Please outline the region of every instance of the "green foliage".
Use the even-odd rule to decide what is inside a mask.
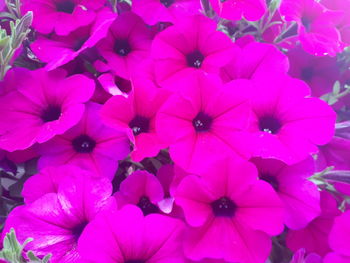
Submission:
[[[23,257],[23,252],[26,245],[34,239],[29,238],[22,244],[20,244],[16,237],[16,235],[14,229],[12,228],[9,233],[7,233],[3,243],[3,248],[0,252],[0,259],[2,259],[10,263],[48,263],[51,257],[51,254],[46,255],[43,259],[38,258],[32,251],[28,251],[26,254],[27,260]]]

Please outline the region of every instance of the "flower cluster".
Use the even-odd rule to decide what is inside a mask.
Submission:
[[[0,160],[1,176],[14,182],[1,185],[2,199],[12,204],[6,210],[2,241],[13,227],[21,244],[29,237],[34,239],[24,249],[21,261],[25,262],[29,250],[41,259],[51,253],[51,263],[287,263],[350,263],[350,101],[347,95],[350,91],[350,33],[350,0],[134,0],[130,1],[84,0],[22,0],[21,4],[6,0],[0,22],[1,27],[8,28],[10,17],[33,12],[32,29],[13,59],[12,67],[0,83]]]

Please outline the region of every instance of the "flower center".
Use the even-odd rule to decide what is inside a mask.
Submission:
[[[141,197],[137,205],[142,211],[145,216],[149,214],[156,213],[158,213],[159,210],[157,206],[150,202],[149,198],[145,196],[144,196],[142,197]]]
[[[114,48],[114,52],[121,56],[126,56],[131,52],[131,48],[129,43],[128,40],[124,39],[117,39],[115,42]]]
[[[221,198],[211,203],[211,205],[214,215],[218,217],[233,217],[237,208],[237,207],[233,201],[227,197],[221,197]]]
[[[192,123],[194,127],[197,132],[203,132],[208,131],[211,127],[213,119],[210,116],[203,112],[199,112],[196,117],[192,120]]]
[[[115,85],[119,88],[118,89],[124,93],[128,94],[132,89],[131,83],[130,81],[125,79],[118,76],[116,76],[114,77],[114,81]]]
[[[160,0],[161,4],[162,4],[166,7],[168,8],[169,7],[173,4],[175,0]]]
[[[73,12],[75,7],[75,3],[74,2],[69,0],[64,0],[66,1],[62,1],[56,4],[56,9],[58,12],[62,12],[70,14],[74,13]]]
[[[72,142],[73,147],[76,152],[81,153],[91,153],[94,149],[96,145],[96,141],[87,135],[83,134],[75,138]]]
[[[61,107],[57,105],[49,105],[47,108],[42,111],[41,118],[45,123],[48,122],[54,121],[59,119],[62,113],[61,111]]]
[[[261,180],[262,180],[268,183],[277,191],[278,191],[279,185],[279,183],[276,177],[268,174],[260,174],[259,176]]]
[[[145,263],[145,261],[143,260],[128,260],[123,263]]]
[[[200,51],[196,50],[188,54],[187,55],[186,57],[187,63],[189,67],[200,68],[204,59],[204,56]]]
[[[307,68],[303,68],[301,72],[301,79],[305,81],[310,81],[312,79],[314,71],[312,67],[305,67]]]
[[[307,32],[309,32],[311,28],[311,23],[312,23],[311,19],[307,18],[309,17],[303,16],[301,19],[301,21]]]
[[[278,133],[282,126],[279,120],[276,118],[272,116],[264,116],[259,119],[259,129],[262,131],[267,132],[272,134],[276,134]]]
[[[85,221],[79,224],[72,228],[74,229],[70,230],[72,231],[72,235],[74,236],[75,240],[78,240],[86,226],[87,226],[88,222]]]
[[[129,126],[132,130],[135,137],[136,136],[142,133],[147,133],[149,130],[149,122],[150,122],[148,118],[142,116],[136,115],[133,120],[130,121]]]

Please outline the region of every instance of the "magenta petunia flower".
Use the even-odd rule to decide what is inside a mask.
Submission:
[[[327,93],[331,92],[335,81],[339,79],[339,69],[337,63],[337,59],[332,57],[316,57],[302,50],[301,47],[296,47],[287,53],[290,63],[290,67],[289,74],[293,77],[301,79],[307,83],[311,88],[313,96],[319,97]]]
[[[318,149],[316,145],[323,145],[329,142],[334,134],[334,127],[336,115],[332,108],[323,101],[317,98],[310,98],[310,89],[304,82],[282,75],[275,75],[262,78],[257,78],[252,81],[255,83],[252,97],[253,115],[251,122],[250,128],[255,137],[251,145],[254,147],[254,156],[278,159],[288,164],[293,164],[303,160],[313,153],[317,153]]]
[[[169,152],[172,159],[175,163],[185,170],[194,171],[204,168],[204,166],[217,158],[227,155],[233,155],[242,157],[248,159],[251,155],[248,133],[245,132],[250,118],[251,108],[247,93],[251,88],[248,81],[242,80],[233,81],[225,86],[222,85],[219,79],[214,76],[207,76],[199,73],[195,75],[184,84],[180,93],[172,95],[160,110],[157,117],[157,131],[161,139],[170,146]]]
[[[350,260],[350,228],[349,224],[350,216],[350,210],[348,210],[340,216],[336,218],[335,217],[334,223],[329,235],[329,243],[332,250],[341,255],[349,258]]]
[[[153,25],[159,22],[171,22],[173,23],[177,21],[177,19],[182,19],[187,16],[199,14],[201,10],[200,0],[134,0],[132,3],[132,11],[144,19],[145,22],[150,25]]]
[[[323,257],[326,254],[331,251],[328,242],[328,237],[334,222],[335,217],[339,216],[341,212],[338,208],[337,202],[330,193],[323,191],[321,193],[321,215],[308,224],[305,228],[298,230],[290,230],[287,234],[287,246],[294,252],[301,248],[305,248],[307,253],[316,253]]]
[[[128,155],[130,146],[127,136],[123,133],[107,127],[103,125],[99,117],[99,113],[101,105],[90,102],[87,106],[86,111],[81,120],[77,125],[61,135],[57,136],[46,143],[39,146],[39,151],[42,155],[39,161],[39,167],[42,168],[46,166],[68,164],[73,164],[93,171],[101,176],[105,176],[112,180],[118,167],[118,161],[124,158]]]
[[[197,71],[202,71],[210,73],[219,73],[219,68],[223,66],[229,62],[239,50],[237,46],[232,42],[230,38],[223,33],[216,31],[216,23],[202,15],[196,15],[182,19],[158,34],[155,38],[152,44],[151,57],[155,62],[155,72],[158,83],[163,87],[175,90],[179,89],[179,82],[186,80],[192,76]]]
[[[136,171],[130,175],[120,184],[120,189],[115,195],[117,202],[119,208],[127,204],[133,204],[138,206],[142,211],[145,216],[152,213],[158,213],[159,209],[157,204],[164,198],[164,192],[162,186],[156,176],[145,171]]]
[[[57,193],[59,186],[59,184],[63,181],[65,177],[74,177],[74,175],[80,175],[88,177],[91,176],[91,171],[84,170],[76,166],[72,165],[63,165],[61,166],[49,166],[44,168],[38,173],[34,175],[27,179],[23,186],[22,195],[24,199],[26,204],[32,203],[41,197],[48,193]]]
[[[285,205],[285,216],[284,223],[291,229],[299,229],[304,227],[321,213],[320,208],[320,194],[316,185],[307,179],[314,174],[314,162],[311,157],[302,162],[289,166],[280,161],[272,159],[267,159],[255,158],[251,160],[256,166],[259,172],[259,177],[270,184],[275,190]]]
[[[98,13],[95,22],[89,26],[81,27],[72,32],[68,35],[64,36],[54,35],[48,37],[44,36],[39,36],[30,46],[33,52],[39,59],[48,64],[44,67],[48,70],[52,70],[73,60],[86,49],[91,48],[100,40],[105,37],[111,24],[115,20],[116,15],[107,9]]]
[[[313,0],[283,0],[279,11],[286,21],[296,21],[298,25],[298,31],[299,39],[304,50],[314,55],[319,56],[329,55],[333,56],[342,51],[343,47],[340,38],[340,34],[334,25],[341,15],[339,12],[327,10],[319,1]]]
[[[23,0],[21,8],[22,12],[25,13],[29,11],[33,11],[33,26],[39,33],[48,34],[54,32],[59,35],[67,35],[80,27],[88,25],[93,22],[96,17],[96,13],[104,6],[105,2],[104,0],[93,0],[95,1],[87,0]]]
[[[211,166],[199,176],[191,175],[184,178],[178,187],[175,196],[175,202],[183,209],[187,223],[192,227],[187,234],[187,238],[184,242],[185,255],[192,260],[199,260],[205,258],[223,259],[232,262],[239,262],[252,263],[265,262],[270,252],[271,246],[270,236],[280,234],[283,230],[283,206],[277,195],[269,184],[259,179],[256,169],[252,163],[239,161],[232,159],[224,159]]]
[[[158,111],[168,96],[168,91],[153,88],[141,85],[143,86],[135,86],[132,94],[126,98],[122,96],[117,95],[108,100],[102,108],[101,113],[102,121],[107,125],[115,129],[123,131],[127,134],[129,138],[134,145],[134,148],[131,154],[131,158],[135,161],[140,161],[147,157],[152,157],[157,155],[160,149],[164,148],[163,144],[159,139],[155,129],[155,118]]]
[[[263,77],[266,75],[283,74],[287,73],[289,68],[289,64],[287,56],[285,55],[274,46],[269,44],[261,43],[255,41],[246,45],[242,48],[241,52],[237,52],[231,62],[226,65],[222,68],[220,73],[222,79],[226,82],[235,79],[250,79],[258,77]]]
[[[104,209],[116,209],[115,199],[111,197],[112,190],[112,186],[108,179],[85,174],[77,173],[73,174],[69,172],[70,176],[66,176],[58,186],[57,193],[48,193],[30,204],[18,207],[13,210],[7,218],[2,237],[8,232],[10,228],[14,228],[18,239],[22,244],[27,237],[31,237],[35,240],[26,245],[26,249],[31,250],[40,257],[50,253],[53,255],[50,262],[55,263],[65,263],[78,262],[80,256],[77,250],[77,243],[87,224],[94,218],[96,214]]]
[[[106,38],[102,39],[97,45],[97,49],[107,62],[107,65],[103,65],[111,70],[119,76],[126,79],[130,79],[135,66],[145,59],[149,54],[149,50],[152,39],[152,35],[150,30],[142,20],[140,17],[131,12],[124,12],[115,19],[110,28]],[[102,62],[96,63],[95,64],[97,68],[102,67]]]
[[[144,217],[141,210],[135,206],[128,205],[118,211],[112,210],[101,212],[86,228],[79,241],[78,250],[86,261],[84,262],[97,263],[101,262],[108,263],[119,263],[123,262],[128,263],[183,263],[184,259],[182,252],[182,233],[184,227],[182,221],[162,215],[156,214],[152,214]]]
[[[98,77],[98,81],[106,92],[112,95],[121,95],[127,97],[128,97],[132,90],[132,86],[131,81],[128,80],[120,77],[111,73],[106,73],[104,74],[103,74]]]
[[[325,257],[322,263],[349,263],[350,261],[350,257],[346,256],[333,252],[332,253],[328,253]]]
[[[25,149],[37,142],[42,143],[47,141],[58,134],[62,134],[77,123],[83,114],[85,108],[84,103],[90,99],[94,90],[94,81],[82,75],[75,75],[65,78],[66,72],[62,70],[47,73],[49,72],[40,69],[35,71],[23,71],[23,74],[17,76],[17,90],[8,93],[0,98],[0,148],[10,151],[20,150]]]
[[[243,18],[250,21],[255,21],[260,19],[264,15],[267,10],[266,1],[262,0],[210,0],[211,5],[215,12],[222,18],[230,20],[240,20]]]

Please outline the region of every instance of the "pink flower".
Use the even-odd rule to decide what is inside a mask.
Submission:
[[[107,62],[107,65],[103,65],[103,67],[107,67],[119,76],[126,79],[130,79],[134,67],[147,57],[151,43],[152,35],[150,30],[142,20],[140,17],[131,12],[124,12],[113,21],[106,38],[102,39],[97,45],[97,49]],[[97,68],[102,67],[102,62],[95,63]]]
[[[76,174],[88,177],[91,176],[91,172],[72,165],[64,165],[60,166],[51,166],[43,168],[39,173],[34,175],[27,179],[23,186],[22,195],[24,199],[26,204],[32,203],[41,197],[48,193],[57,193],[60,184],[65,177],[74,177]]]
[[[122,262],[135,263],[139,262],[152,263],[180,263],[185,262],[182,253],[182,239],[183,225],[182,221],[161,215],[157,214],[152,214],[144,217],[140,209],[132,205],[128,205],[118,211],[112,210],[101,212],[86,228],[79,241],[78,249],[82,256],[87,262],[96,263],[102,262],[107,263],[118,263]]]
[[[103,7],[105,0],[96,0],[92,1],[88,0],[23,0],[21,8],[23,13],[30,11],[33,11],[33,27],[39,32],[43,34],[48,34],[54,32],[59,35],[66,35],[82,26],[86,26],[93,22],[96,17],[96,12]]]
[[[146,23],[152,25],[156,24],[158,22],[176,22],[177,18],[180,20],[187,16],[199,14],[201,9],[200,0],[134,0],[132,4],[132,11],[134,12],[142,18],[143,18]]]
[[[350,257],[346,256],[337,253],[331,252],[333,253],[328,253],[325,257],[323,263],[349,263],[350,261]]]
[[[296,47],[287,53],[290,63],[290,67],[289,74],[293,77],[298,78],[306,82],[311,88],[313,96],[319,97],[327,93],[331,92],[335,81],[339,78],[339,71],[337,63],[337,59],[332,57],[316,57],[302,50],[301,47]]]
[[[282,75],[275,75],[262,78],[257,78],[252,81],[255,83],[252,97],[253,115],[251,122],[250,129],[255,138],[251,145],[255,147],[254,156],[266,158],[273,158],[278,159],[288,164],[293,164],[303,160],[313,153],[317,153],[318,149],[316,145],[323,145],[329,142],[334,134],[334,127],[336,115],[332,108],[318,98],[310,98],[310,89],[304,82]]]
[[[281,15],[284,16],[286,21],[296,21],[298,25],[298,33],[300,41],[304,50],[314,55],[319,56],[329,55],[333,56],[342,51],[343,47],[340,38],[339,31],[335,28],[335,24],[341,13],[334,11],[329,11],[316,0],[283,0],[280,9]]]
[[[72,128],[62,135],[57,136],[48,142],[39,146],[39,151],[42,155],[39,161],[39,167],[43,167],[51,165],[74,164],[83,168],[91,170],[101,176],[105,176],[112,180],[118,167],[118,161],[126,157],[129,152],[129,142],[125,134],[109,128],[103,125],[99,117],[99,112],[101,105],[90,102],[87,106],[86,111],[81,120],[76,126]]]
[[[289,64],[287,56],[285,55],[274,46],[269,44],[262,43],[254,42],[249,43],[242,48],[241,52],[237,52],[231,62],[224,66],[221,70],[221,76],[224,81],[227,82],[234,79],[250,79],[258,77],[263,77],[266,75],[283,74],[287,73],[289,68]]]
[[[320,208],[320,194],[316,185],[307,179],[314,174],[314,163],[311,157],[302,162],[289,166],[280,161],[272,159],[265,159],[255,158],[251,161],[257,166],[259,173],[259,177],[270,184],[275,190],[285,205],[285,217],[284,221],[288,228],[293,229],[299,229],[304,227],[321,213]]]
[[[99,177],[99,179],[91,175],[77,173],[73,174],[69,173],[71,175],[66,177],[58,186],[57,193],[48,193],[38,199],[33,203],[15,208],[10,214],[7,219],[3,233],[7,233],[12,226],[16,231],[17,237],[22,244],[27,237],[31,237],[35,240],[27,244],[26,249],[31,250],[38,256],[43,256],[49,253],[53,255],[50,262],[55,263],[66,263],[77,262],[80,258],[77,248],[78,241],[87,224],[93,219],[98,212],[104,209],[115,209],[115,203],[114,199],[110,197],[112,192],[112,186],[108,179]]]
[[[168,92],[158,89],[159,90],[144,86],[135,86],[133,94],[132,94],[126,98],[123,96],[117,95],[108,100],[102,108],[101,113],[101,118],[105,124],[115,129],[125,132],[134,145],[134,149],[131,154],[132,159],[135,161],[140,161],[147,157],[152,157],[157,155],[159,151],[163,146],[162,142],[159,140],[155,130],[155,118],[158,111],[168,96]]]
[[[52,70],[73,60],[81,53],[85,50],[92,47],[100,40],[106,36],[108,30],[116,15],[107,9],[98,13],[95,21],[93,24],[79,28],[65,36],[53,35],[49,37],[40,36],[30,46],[35,55],[42,61],[48,64],[44,67],[48,70]]]
[[[129,97],[128,96],[132,90],[132,85],[130,81],[126,79],[120,77],[111,73],[106,73],[98,77],[98,80],[104,90],[108,93],[112,95],[121,95],[127,97]]]
[[[247,127],[250,117],[251,109],[247,93],[251,89],[248,81],[240,80],[234,81],[229,84],[222,86],[221,82],[214,76],[207,76],[198,72],[181,87],[182,91],[172,96],[168,100],[160,110],[157,119],[157,131],[161,139],[170,146],[170,155],[172,160],[183,169],[190,171],[195,171],[203,168],[208,164],[216,159],[226,155],[233,155],[242,157],[248,159],[251,155],[248,135],[245,131]]]
[[[264,15],[267,10],[266,4],[265,0],[210,0],[211,5],[215,12],[222,18],[230,20],[240,20],[243,18],[250,21],[255,21],[260,19]]]
[[[290,230],[287,234],[287,246],[294,252],[301,248],[305,248],[307,253],[316,253],[322,256],[326,254],[331,251],[328,244],[328,237],[334,222],[334,218],[341,214],[340,210],[338,209],[336,200],[327,192],[323,191],[321,194],[321,208],[322,212],[320,216],[316,218],[306,227],[302,229],[298,230]]]
[[[283,205],[270,185],[263,181],[257,179],[258,175],[256,169],[251,163],[239,161],[232,159],[224,159],[211,166],[199,176],[191,175],[184,178],[178,187],[175,196],[175,202],[183,209],[187,223],[191,226],[184,244],[185,255],[192,260],[199,260],[205,258],[223,259],[232,262],[256,263],[265,262],[270,252],[271,246],[270,236],[280,234],[283,230]]]
[[[17,90],[8,93],[0,98],[0,138],[0,148],[10,151],[26,149],[35,143],[42,143],[47,141],[56,135],[62,134],[77,123],[83,114],[85,106],[82,104],[90,99],[94,90],[94,82],[88,78],[82,75],[75,75],[65,78],[67,72],[60,70],[49,73],[42,69],[34,71],[24,71],[22,75],[17,75]]]
[[[350,211],[347,211],[340,216],[336,218],[335,217],[334,223],[329,235],[329,243],[332,250],[339,254],[347,257],[350,258],[350,228],[349,224],[350,216]]]
[[[158,213],[159,209],[157,203],[161,201],[164,197],[164,194],[162,186],[159,181],[154,175],[149,173],[145,171],[136,171],[130,175],[121,183],[119,191],[115,195],[117,202],[119,208],[127,204],[133,204],[138,206],[142,211],[145,216],[152,213]]]
[[[219,73],[219,68],[225,65],[232,59],[238,48],[224,33],[216,31],[216,23],[202,15],[198,15],[182,19],[172,26],[159,33],[155,38],[152,44],[151,58],[155,60],[155,75],[160,86],[174,90],[178,90],[179,82],[186,81],[197,71],[202,71],[210,73]]]

